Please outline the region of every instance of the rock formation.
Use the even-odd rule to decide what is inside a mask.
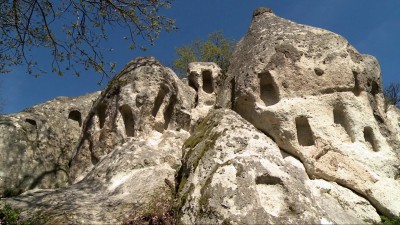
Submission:
[[[47,224],[107,224],[128,221],[136,223],[145,222],[159,215],[169,215],[182,224],[255,224],[287,223],[296,224],[355,224],[380,222],[380,215],[395,216],[400,214],[400,162],[398,155],[400,148],[400,111],[394,106],[387,107],[384,103],[379,65],[375,57],[359,54],[343,37],[328,31],[295,23],[276,16],[270,9],[262,8],[255,11],[248,33],[238,44],[227,74],[222,74],[215,63],[190,63],[187,82],[180,80],[171,69],[164,67],[154,58],[139,58],[132,61],[109,84],[101,93],[70,100],[53,107],[57,99],[18,114],[2,116],[0,127],[1,142],[0,153],[4,162],[13,162],[18,173],[1,164],[1,177],[9,181],[1,183],[0,190],[19,188],[20,183],[27,183],[22,189],[33,189],[15,197],[1,199],[0,203],[23,209],[23,216],[29,218],[33,212],[48,216]],[[59,176],[55,172],[44,181],[40,174],[48,174],[49,168],[63,168],[66,173]],[[40,166],[29,161],[35,159],[32,152],[40,156]],[[47,112],[44,108],[58,111],[50,117],[43,117]],[[24,174],[31,175],[34,181],[21,179]],[[54,127],[58,129],[52,133],[43,133]],[[60,189],[65,183],[68,177],[69,185]]]
[[[58,188],[66,185],[68,181],[69,170],[68,165],[75,147],[79,139],[83,123],[93,102],[97,97],[99,93],[95,93],[75,98],[60,97],[42,104],[27,109],[19,113],[7,115],[0,115],[0,196],[5,196],[34,188]]]
[[[333,182],[328,182],[323,179],[310,179],[301,161],[279,149],[278,145],[274,141],[231,110],[219,109],[211,112],[197,128],[195,133],[183,144],[184,154],[178,179],[181,188],[180,192],[182,197],[182,224],[219,224],[223,223],[236,224],[317,224],[324,221],[331,221],[337,223],[356,224],[365,221],[378,221],[379,217],[376,211],[367,200]]]
[[[164,67],[157,61],[153,58],[140,58],[128,64],[123,70],[108,86],[100,95],[91,109],[85,121],[83,128],[82,135],[75,153],[72,158],[70,180],[72,184],[82,179],[99,162],[101,158],[109,153],[115,148],[135,138],[147,137],[150,132],[157,131],[161,133],[165,130],[170,129],[174,130],[178,129],[189,130],[190,122],[190,111],[194,106],[195,93],[192,89],[179,80],[172,70]]]
[[[300,159],[303,163],[309,176],[336,182],[366,198],[381,212],[396,215],[400,214],[400,202],[391,199],[400,199],[400,186],[396,178],[399,173],[399,163],[396,151],[399,147],[398,139],[389,137],[396,133],[385,113],[380,70],[377,60],[371,56],[359,54],[343,37],[328,31],[298,24],[278,17],[270,12],[257,12],[254,17],[248,33],[237,46],[228,75],[235,82],[233,109],[259,129],[269,136],[286,152]],[[230,99],[228,96],[221,99]],[[233,82],[227,82],[227,86]]]

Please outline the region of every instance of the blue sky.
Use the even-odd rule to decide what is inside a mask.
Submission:
[[[145,52],[138,50],[131,51],[120,41],[122,37],[112,36],[107,44],[115,49],[107,58],[118,63],[117,70],[121,69],[127,62],[139,56],[154,56],[165,64],[173,62],[175,47],[187,44],[196,39],[205,39],[210,32],[222,30],[226,37],[238,40],[247,32],[253,10],[259,7],[269,7],[279,16],[301,23],[326,29],[344,36],[360,53],[373,55],[380,61],[384,85],[393,82],[400,82],[399,66],[400,62],[400,0],[387,0],[381,1],[369,0],[220,0],[175,0],[172,4],[172,8],[165,13],[176,20],[177,31],[169,33],[162,33],[155,45]],[[6,102],[2,113],[13,113],[59,96],[77,96],[96,91],[102,89],[96,84],[100,79],[99,75],[94,72],[82,72],[81,78],[68,74],[61,77],[51,73],[45,74],[38,78],[27,74],[25,67],[18,67],[8,74],[0,74],[0,97]],[[46,63],[51,60],[47,55],[40,52],[32,52],[35,58],[39,58],[39,63]]]

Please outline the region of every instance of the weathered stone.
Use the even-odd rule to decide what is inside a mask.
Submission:
[[[352,223],[356,224],[380,221],[379,215],[370,203],[351,191],[334,183],[309,179],[302,163],[295,158],[281,151],[273,141],[231,110],[224,110],[220,109],[210,113],[195,130],[194,134],[185,142],[184,149],[183,164],[178,174],[179,190],[183,207],[181,223],[186,224],[219,224],[223,223],[238,224],[316,224],[326,221],[337,223]]]
[[[183,130],[178,131],[168,130],[163,133],[153,131],[144,138],[138,139],[133,138],[121,145],[115,148],[98,163],[82,181],[64,188],[55,190],[40,190],[30,191],[12,199],[8,199],[3,202],[17,208],[28,209],[23,215],[27,216],[33,213],[46,215],[49,219],[45,224],[121,224],[128,216],[142,211],[149,212],[147,206],[153,202],[164,201],[173,198],[175,189],[174,184],[175,169],[180,167],[181,146],[189,134]],[[159,210],[154,207],[154,211]]]
[[[396,180],[399,162],[396,152],[399,142],[398,131],[389,120],[385,112],[381,83],[380,69],[375,57],[359,54],[343,37],[328,31],[299,24],[279,17],[271,13],[264,13],[254,17],[248,33],[239,43],[232,59],[224,87],[234,86],[233,96],[228,96],[229,92],[221,93],[218,99],[218,105],[225,105],[233,97],[233,109],[265,133],[274,139],[278,146],[301,160],[310,176],[336,182],[368,199],[379,211],[386,215],[398,215],[400,211],[399,202],[395,200],[400,194],[400,185]],[[391,196],[383,194],[390,192]]]
[[[222,81],[222,76],[220,67],[214,63],[206,62],[195,62],[189,64],[188,67],[189,74],[188,79],[188,85],[196,91],[195,106],[191,111],[191,123],[192,127],[201,119],[205,117],[208,113],[211,108],[213,108],[216,102],[216,93],[219,92]]]
[[[400,112],[397,107],[384,105],[379,65],[375,58],[358,53],[343,37],[328,31],[299,24],[277,17],[269,8],[259,8],[253,14],[253,21],[247,34],[238,44],[227,74],[222,74],[215,63],[190,63],[188,80],[179,80],[172,70],[164,67],[153,58],[139,58],[130,62],[96,99],[93,104],[85,102],[95,98],[96,94],[84,97],[74,105],[68,102],[53,106],[60,98],[47,103],[52,107],[43,111],[40,106],[19,114],[4,116],[0,119],[1,162],[17,164],[2,168],[0,175],[22,183],[20,176],[38,169],[37,176],[59,165],[65,165],[71,185],[57,190],[33,190],[13,198],[1,199],[0,206],[6,203],[22,209],[25,216],[30,212],[43,213],[49,217],[48,224],[120,223],[129,217],[136,223],[146,222],[146,218],[139,215],[154,215],[170,203],[175,215],[183,224],[270,224],[274,223],[309,224],[380,223],[379,214],[396,217],[400,211],[400,159]],[[66,175],[53,175],[37,187],[51,188],[65,183]],[[23,171],[14,174],[14,168]],[[180,200],[177,209],[174,200]],[[50,180],[56,183],[48,186]],[[43,124],[44,119],[52,120]],[[75,151],[70,153],[75,143]]]
[[[89,113],[83,125],[83,134],[72,160],[70,178],[71,183],[79,181],[106,155],[116,147],[128,141],[133,137],[146,137],[146,135],[154,130],[161,132],[170,129],[174,130],[179,129],[189,130],[190,122],[190,111],[195,102],[195,91],[186,85],[177,77],[173,71],[162,66],[158,61],[153,58],[139,58],[130,62],[117,77],[115,77],[97,99]]]
[[[67,185],[69,169],[68,164],[80,136],[83,121],[95,99],[99,93],[94,93],[85,96],[73,98],[61,97],[52,100],[25,110],[19,113],[4,115],[0,115],[0,196],[12,195],[33,188],[57,188]]]

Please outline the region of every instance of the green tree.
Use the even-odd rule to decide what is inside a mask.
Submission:
[[[235,47],[236,41],[232,39],[228,39],[224,37],[221,31],[209,33],[207,40],[204,41],[200,40],[195,40],[190,44],[179,47],[175,49],[175,59],[173,63],[173,68],[180,76],[184,76],[186,74],[189,62],[213,62],[220,66],[224,74],[229,66],[229,62]]]
[[[26,65],[29,73],[37,75],[44,72],[38,64],[34,56],[29,55],[31,51],[40,48],[48,49],[52,57],[51,65],[52,71],[62,75],[64,70],[70,70],[79,76],[80,69],[94,69],[101,74],[106,75],[112,74],[116,63],[104,62],[104,52],[111,49],[102,48],[104,42],[115,28],[122,28],[125,34],[121,39],[128,40],[127,46],[132,49],[140,48],[144,49],[144,45],[138,45],[137,38],[142,38],[151,46],[162,30],[169,31],[175,29],[174,21],[161,13],[162,9],[169,8],[172,0],[134,0],[130,1],[120,0],[66,0],[60,1],[38,0],[0,0],[0,73],[10,72],[12,65]]]

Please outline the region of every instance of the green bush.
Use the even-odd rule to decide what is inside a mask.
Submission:
[[[381,216],[382,223],[380,224],[387,225],[400,225],[400,213],[399,216],[392,217],[390,218],[383,216]]]
[[[36,215],[32,216],[32,218],[28,220],[25,220],[21,219],[20,215],[21,211],[18,209],[13,208],[9,205],[7,204],[1,209],[0,210],[0,224],[3,225],[38,225],[43,224],[49,219],[45,216],[41,215]]]
[[[9,188],[11,189],[6,189],[3,194],[2,196],[6,198],[12,197],[20,195],[23,191],[22,189],[14,188]]]

